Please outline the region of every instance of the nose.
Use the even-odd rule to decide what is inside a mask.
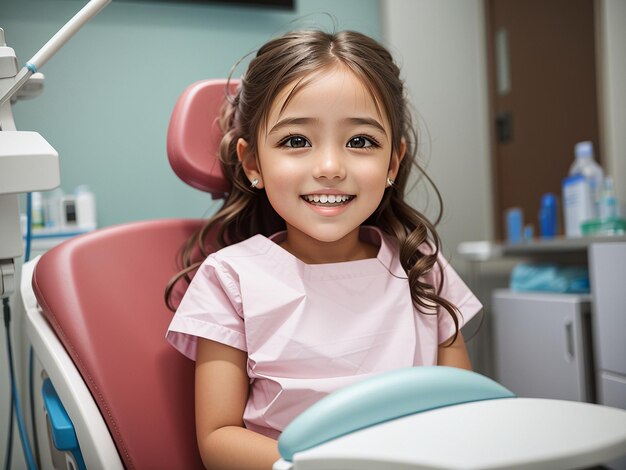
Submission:
[[[345,162],[341,151],[333,148],[327,148],[320,149],[319,153],[316,155],[315,164],[313,175],[316,179],[325,178],[330,180],[337,179],[341,180],[345,178],[346,174]]]

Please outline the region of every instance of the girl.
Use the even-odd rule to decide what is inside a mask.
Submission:
[[[471,368],[460,327],[482,307],[439,253],[439,238],[432,224],[403,200],[410,169],[416,165],[416,139],[399,71],[388,51],[372,39],[355,32],[301,31],[287,34],[264,45],[251,62],[237,92],[223,111],[222,127],[225,133],[220,150],[223,174],[233,185],[223,206],[185,250],[183,275],[198,269],[170,325],[166,338],[180,351],[196,361],[196,408],[198,445],[205,465],[210,468],[269,469],[279,457],[275,439],[293,418],[328,393],[372,375],[402,367],[435,364]],[[216,232],[220,250],[208,256],[207,234]],[[201,260],[194,262],[192,252],[199,243]],[[165,294],[170,304],[173,281]]]

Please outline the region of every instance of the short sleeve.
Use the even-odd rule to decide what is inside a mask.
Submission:
[[[212,255],[199,268],[188,288],[170,324],[165,338],[178,350],[190,359],[196,360],[197,338],[205,338],[231,346],[241,350],[247,351],[239,283],[237,275],[227,266],[223,264]]]
[[[439,284],[439,276],[440,270],[443,270],[444,277],[441,291],[439,295],[457,307],[461,314],[459,321],[459,329],[478,313],[482,310],[482,305],[478,299],[472,292],[453,268],[441,253],[438,254],[438,262],[432,270],[432,274],[434,277],[434,285]],[[454,322],[450,314],[444,309],[440,307],[438,317],[438,344],[442,344],[453,336],[455,331],[455,327]]]

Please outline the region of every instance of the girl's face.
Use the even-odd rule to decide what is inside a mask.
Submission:
[[[267,126],[258,131],[257,158],[245,153],[247,143],[241,139],[238,144],[238,151],[249,179],[259,178],[258,188],[264,187],[271,205],[285,221],[288,233],[287,243],[296,255],[334,246],[347,253],[355,250],[360,243],[358,236],[358,228],[377,208],[383,196],[388,178],[395,179],[404,150],[391,155],[391,130],[387,117],[380,114],[373,98],[368,90],[350,70],[341,65],[317,72],[309,83],[297,90],[283,110],[284,104],[295,84],[288,85],[275,99],[268,115]]]

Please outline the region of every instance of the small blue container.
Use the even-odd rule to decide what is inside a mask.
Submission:
[[[541,206],[539,214],[539,218],[540,234],[542,238],[554,238],[557,233],[557,219],[558,215],[557,206],[557,201],[556,196],[552,193],[547,193],[542,196],[541,202]]]
[[[508,243],[514,244],[521,243],[523,239],[523,226],[524,226],[522,209],[517,207],[513,207],[508,209],[505,214],[506,223],[507,239]]]

